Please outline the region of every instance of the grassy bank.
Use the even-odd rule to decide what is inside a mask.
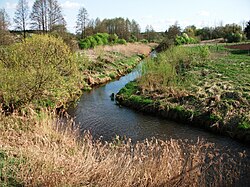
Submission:
[[[149,113],[155,113],[170,119],[181,122],[199,126],[218,133],[226,134],[232,137],[246,142],[250,142],[250,94],[249,96],[250,87],[249,83],[250,77],[250,57],[247,51],[225,49],[221,44],[220,46],[188,47],[182,47],[172,48],[161,54],[155,59],[149,60],[143,67],[142,77],[135,82],[128,85],[118,93],[117,99],[121,103]]]
[[[83,73],[84,79],[87,84],[84,89],[89,89],[96,85],[105,83],[111,80],[122,76],[130,72],[138,63],[143,58],[149,55],[152,46],[143,44],[136,43],[138,44],[117,45],[113,46],[96,47],[97,48],[79,52],[80,57],[82,55],[86,57],[86,62]]]

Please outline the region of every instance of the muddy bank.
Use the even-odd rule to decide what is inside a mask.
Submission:
[[[116,95],[117,104],[132,108],[132,109],[148,114],[161,117],[170,120],[184,124],[198,127],[209,131],[218,134],[225,135],[242,142],[248,144],[250,143],[250,130],[243,129],[234,127],[238,119],[233,119],[228,123],[227,123],[213,115],[211,111],[202,112],[198,112],[186,109],[182,106],[171,104],[170,103],[166,104],[162,104],[160,100],[154,100],[150,98],[141,95],[137,86],[136,88],[136,82],[130,83]]]

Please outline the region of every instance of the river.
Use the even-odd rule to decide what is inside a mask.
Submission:
[[[84,92],[77,106],[73,112],[76,124],[80,124],[81,131],[89,130],[95,138],[102,137],[103,140],[112,140],[117,134],[121,137],[129,137],[134,141],[138,141],[153,137],[165,140],[171,139],[181,139],[185,141],[195,142],[198,138],[203,139],[207,142],[214,144],[214,148],[218,150],[221,154],[226,153],[234,157],[238,157],[238,154],[243,152],[248,155],[245,161],[246,166],[250,168],[250,149],[249,145],[245,145],[238,142],[227,137],[222,136],[210,133],[198,128],[188,126],[184,124],[180,124],[160,118],[143,114],[125,107],[121,107],[111,100],[110,96],[112,93],[116,93],[128,83],[140,75],[140,64],[134,71],[119,79],[102,86],[95,88],[89,92]],[[249,178],[249,173],[243,175],[244,183],[239,184],[250,185]]]

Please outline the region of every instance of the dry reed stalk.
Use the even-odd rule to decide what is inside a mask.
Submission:
[[[215,156],[208,152],[212,146],[199,139],[196,143],[189,143],[178,140],[174,140],[164,141],[156,139],[148,140],[132,144],[130,139],[124,140],[116,139],[112,142],[102,142],[99,140],[94,140],[89,133],[85,133],[80,141],[78,131],[72,129],[72,120],[62,126],[55,115],[45,112],[38,120],[36,115],[21,118],[17,116],[4,116],[0,113],[0,119],[7,123],[1,122],[0,125],[1,130],[0,135],[0,150],[5,151],[10,159],[19,159],[19,164],[5,165],[2,171],[6,171],[1,177],[7,181],[7,171],[11,170],[15,179],[26,186],[128,186],[205,186],[209,177],[215,180],[215,185],[222,184],[220,178],[211,174],[215,169],[220,170],[214,174],[222,175],[225,169],[220,160],[214,160]],[[26,129],[23,127],[34,125]],[[213,162],[213,170],[210,169]],[[238,175],[234,174],[231,178]]]

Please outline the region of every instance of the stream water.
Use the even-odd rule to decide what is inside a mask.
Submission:
[[[153,137],[159,138],[165,140],[172,138],[175,139],[189,140],[190,142],[197,141],[198,138],[203,139],[207,142],[214,144],[215,148],[223,154],[224,152],[229,154],[233,157],[238,157],[238,154],[243,152],[250,156],[250,149],[249,145],[245,145],[238,142],[227,137],[221,136],[206,132],[203,130],[183,124],[179,124],[174,122],[148,115],[143,114],[125,107],[118,106],[115,102],[111,100],[110,96],[112,93],[116,93],[128,83],[138,77],[140,73],[139,74],[140,65],[134,71],[120,79],[94,89],[92,91],[83,93],[83,94],[77,106],[73,112],[76,124],[80,124],[81,131],[89,130],[93,136],[99,138],[100,136],[105,140],[112,140],[117,134],[121,137],[129,137],[134,141],[138,141]],[[250,168],[248,173],[244,178],[244,184],[250,185],[249,178]],[[250,157],[248,156],[245,160],[245,164],[250,167]]]

